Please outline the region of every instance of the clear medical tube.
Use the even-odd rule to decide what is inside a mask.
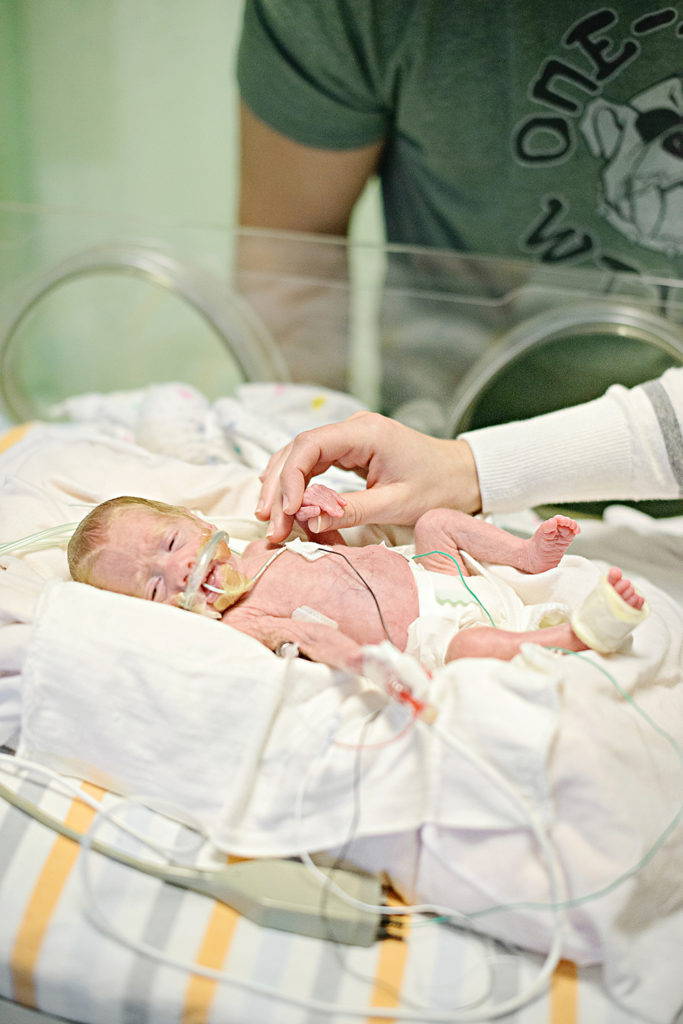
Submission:
[[[183,592],[179,597],[177,603],[179,607],[188,610],[193,610],[197,595],[207,573],[208,567],[220,543],[224,542],[229,547],[229,535],[224,531],[219,530],[211,535],[200,550],[197,560]]]
[[[0,544],[0,554],[24,554],[50,547],[57,546],[68,541],[79,523],[68,523],[55,526],[17,540]]]

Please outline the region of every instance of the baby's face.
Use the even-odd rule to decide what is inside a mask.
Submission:
[[[176,604],[186,585],[201,549],[216,529],[189,514],[168,515],[140,506],[131,506],[118,512],[109,523],[107,544],[94,560],[91,583],[100,588],[165,604]],[[207,569],[206,582],[221,588],[225,571],[233,570],[234,557],[225,543],[220,542]],[[202,589],[202,599],[197,610],[218,617],[210,608],[218,595]]]

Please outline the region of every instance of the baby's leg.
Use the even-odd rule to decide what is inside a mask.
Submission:
[[[452,509],[434,509],[422,515],[415,525],[415,545],[417,555],[436,550],[453,556],[466,574],[459,549],[463,549],[480,561],[509,565],[524,572],[537,573],[556,566],[579,530],[578,524],[568,517],[559,515],[540,524],[532,538],[520,538],[491,524]],[[419,563],[433,571],[452,574],[458,574],[452,560],[439,554],[419,559]]]
[[[548,647],[556,647],[571,651],[581,651],[589,649],[589,645],[583,642],[574,632],[570,623],[562,623],[555,626],[524,632],[515,632],[488,627],[474,627],[462,630],[453,637],[449,644],[445,658],[446,662],[465,657],[491,657],[509,661],[518,653],[522,644],[529,642]],[[628,605],[638,610],[642,608],[645,600],[635,589],[630,580],[623,578],[621,570],[612,567],[608,575],[608,581],[615,591]]]
[[[568,622],[559,625],[525,632],[515,632],[489,627],[475,627],[464,629],[457,633],[450,642],[445,657],[446,663],[461,658],[472,658],[483,657],[509,660],[518,654],[523,643],[534,643],[547,647],[557,647],[572,651],[584,651],[588,646],[577,638]]]

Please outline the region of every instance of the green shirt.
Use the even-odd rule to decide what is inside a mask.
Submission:
[[[243,99],[259,118],[294,140],[317,148],[346,149],[386,140],[380,171],[388,241],[511,256],[557,264],[581,264],[683,277],[683,11],[642,0],[613,0],[608,7],[586,0],[534,2],[515,0],[247,0],[237,72]]]

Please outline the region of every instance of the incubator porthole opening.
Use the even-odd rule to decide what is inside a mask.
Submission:
[[[7,314],[0,333],[0,392],[7,414],[16,421],[53,418],[52,407],[75,394],[135,389],[155,382],[181,381],[194,386],[210,398],[233,393],[242,382],[257,380],[287,380],[287,369],[277,347],[249,306],[224,283],[158,250],[137,245],[96,247],[74,255],[27,283]]]
[[[562,306],[520,323],[486,352],[463,379],[454,398],[449,420],[448,436],[454,437],[466,431],[527,418],[599,398],[613,383],[631,387],[658,377],[669,367],[683,364],[683,326],[645,309],[614,302],[597,302],[584,305]],[[658,517],[683,513],[683,501],[649,502],[626,502]],[[571,511],[599,516],[607,503],[572,503]]]

